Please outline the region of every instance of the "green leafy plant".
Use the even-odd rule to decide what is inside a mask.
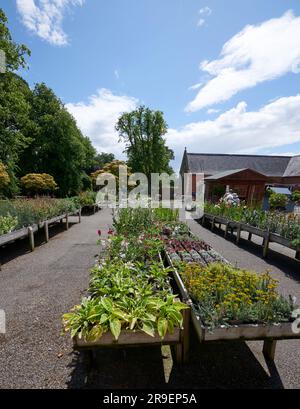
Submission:
[[[269,198],[270,208],[273,209],[280,208],[284,208],[286,207],[288,203],[288,199],[287,195],[279,193],[272,193]]]
[[[11,232],[15,230],[18,225],[18,221],[17,217],[13,217],[9,215],[7,216],[0,216],[0,235],[3,235]]]
[[[251,271],[243,270],[239,269],[227,264],[215,263],[205,267],[197,264],[182,265],[180,273],[187,288],[191,295],[198,313],[205,325],[211,328],[222,325],[229,325],[247,323],[256,323],[281,322],[290,320],[295,307],[292,299],[286,299],[277,292],[277,281],[272,278],[268,272],[260,275]]]

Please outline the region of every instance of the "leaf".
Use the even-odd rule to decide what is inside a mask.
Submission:
[[[153,324],[150,322],[144,322],[143,324],[142,331],[149,335],[149,336],[154,337],[155,337],[155,330]]]
[[[168,328],[168,321],[164,318],[159,318],[157,326],[159,335],[163,339],[165,336],[167,332]]]
[[[101,301],[101,303],[105,309],[106,310],[109,312],[111,312],[113,308],[113,304],[111,300],[108,298],[103,298]]]
[[[100,320],[100,324],[102,324],[108,321],[109,317],[108,315],[104,313],[103,315],[102,313]]]
[[[137,319],[138,318],[134,317],[131,322],[130,325],[130,330],[133,330],[136,324],[137,320]]]
[[[111,312],[112,314],[118,318],[123,320],[127,322],[128,322],[128,315],[126,313],[119,309],[113,309]]]
[[[112,333],[116,340],[118,340],[119,337],[121,332],[121,324],[119,320],[120,319],[115,318],[111,321],[110,322],[110,329]]]
[[[102,329],[101,325],[96,325],[90,330],[87,337],[87,341],[95,342],[96,341],[102,337],[103,333],[103,327]]]

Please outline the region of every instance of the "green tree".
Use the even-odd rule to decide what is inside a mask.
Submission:
[[[108,153],[100,153],[96,155],[94,159],[94,167],[93,171],[100,170],[98,169],[103,169],[104,166],[114,161],[115,159],[115,158],[114,154]]]
[[[95,151],[88,139],[83,136],[71,114],[66,109],[51,89],[44,84],[37,84],[33,92],[31,117],[36,125],[36,130],[32,142],[23,153],[21,163],[22,176],[27,173],[47,173],[53,176],[59,187],[59,194],[63,196],[71,195],[77,193],[81,190],[83,181],[86,179],[86,172],[89,168],[95,155]]]
[[[10,178],[10,184],[5,192],[9,195],[14,194],[17,190],[17,184],[15,175],[20,154],[30,142],[30,134],[34,125],[30,120],[29,116],[30,112],[30,104],[31,92],[29,87],[25,81],[13,72],[22,67],[26,67],[25,56],[31,53],[25,45],[19,45],[13,42],[7,24],[7,19],[2,9],[0,9],[0,50],[4,51],[6,56],[6,73],[0,74],[0,159],[6,167]]]
[[[26,61],[26,56],[30,56],[30,50],[23,44],[20,45],[14,42],[13,41],[9,30],[7,26],[8,21],[3,9],[0,8],[0,50],[4,51],[6,58],[6,70],[9,72],[13,72],[17,70],[21,67],[25,68],[27,66]]]
[[[117,122],[116,129],[119,132],[120,140],[125,142],[126,146],[125,152],[127,153],[128,161],[128,166],[135,172],[139,172],[143,173],[150,179],[151,173],[173,173],[169,163],[174,157],[173,151],[168,148],[165,141],[164,136],[167,132],[167,125],[164,119],[162,111],[153,111],[141,105],[137,110],[122,115]]]

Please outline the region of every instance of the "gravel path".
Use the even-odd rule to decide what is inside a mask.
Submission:
[[[11,253],[16,249],[21,251],[27,243],[20,243],[12,248],[8,247],[3,259],[12,259],[4,265],[0,275],[0,308],[5,310],[7,321],[7,332],[5,340],[0,341],[0,388],[56,388],[65,387],[70,374],[70,369],[72,345],[69,337],[61,337],[61,315],[77,304],[88,285],[89,275],[89,268],[94,264],[94,256],[98,253],[97,238],[97,228],[107,229],[111,219],[110,214],[100,212],[94,216],[82,217],[82,224],[74,224],[69,231],[64,231],[58,226],[51,229],[51,234],[57,233],[47,245],[37,247],[34,253],[26,253],[14,259]]]
[[[283,341],[278,344],[275,365],[266,364],[261,351],[262,342],[240,343],[213,343],[199,347],[196,336],[192,336],[191,358],[189,364],[179,369],[174,365],[171,371],[171,359],[161,359],[161,348],[149,348],[99,351],[97,355],[98,368],[87,376],[81,355],[72,353],[72,344],[69,337],[61,337],[61,314],[69,310],[73,305],[78,303],[88,285],[89,276],[88,272],[98,251],[96,229],[101,228],[106,230],[111,223],[110,211],[102,211],[94,216],[84,217],[81,225],[73,225],[69,232],[53,229],[52,234],[57,233],[47,245],[38,247],[34,254],[26,253],[20,244],[8,250],[4,257],[3,269],[0,273],[0,308],[5,310],[8,322],[6,339],[0,339],[0,388],[187,388],[255,388],[300,388],[300,341]],[[295,294],[300,301],[300,279],[299,264],[283,256],[270,255],[269,261],[261,260],[260,249],[246,243],[239,247],[193,222],[189,222],[194,232],[211,244],[229,260],[241,266],[261,271],[269,268],[280,281],[282,292]],[[12,257],[19,252],[19,258]]]

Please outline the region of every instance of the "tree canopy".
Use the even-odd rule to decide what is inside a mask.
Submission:
[[[4,165],[10,181],[5,194],[13,195],[18,191],[17,178],[32,173],[52,175],[59,186],[58,194],[62,196],[70,195],[78,192],[83,188],[90,188],[90,179],[88,175],[98,167],[114,159],[113,155],[102,156],[97,154],[90,140],[82,134],[77,125],[75,120],[52,90],[43,83],[37,84],[32,91],[28,85],[16,72],[20,69],[27,66],[26,57],[30,56],[30,51],[25,45],[15,43],[11,36],[4,11],[0,8],[0,50],[4,51],[6,56],[6,72],[0,74],[0,160]]]
[[[167,125],[165,120],[161,111],[153,111],[148,108],[142,106],[135,110],[129,113],[124,113],[117,122],[116,129],[119,133],[120,141],[125,142],[126,146],[125,152],[127,153],[128,161],[128,166],[135,172],[139,172],[144,173],[149,179],[152,173],[173,173],[169,163],[174,157],[174,153],[166,146],[166,142],[163,136],[167,133]]]

